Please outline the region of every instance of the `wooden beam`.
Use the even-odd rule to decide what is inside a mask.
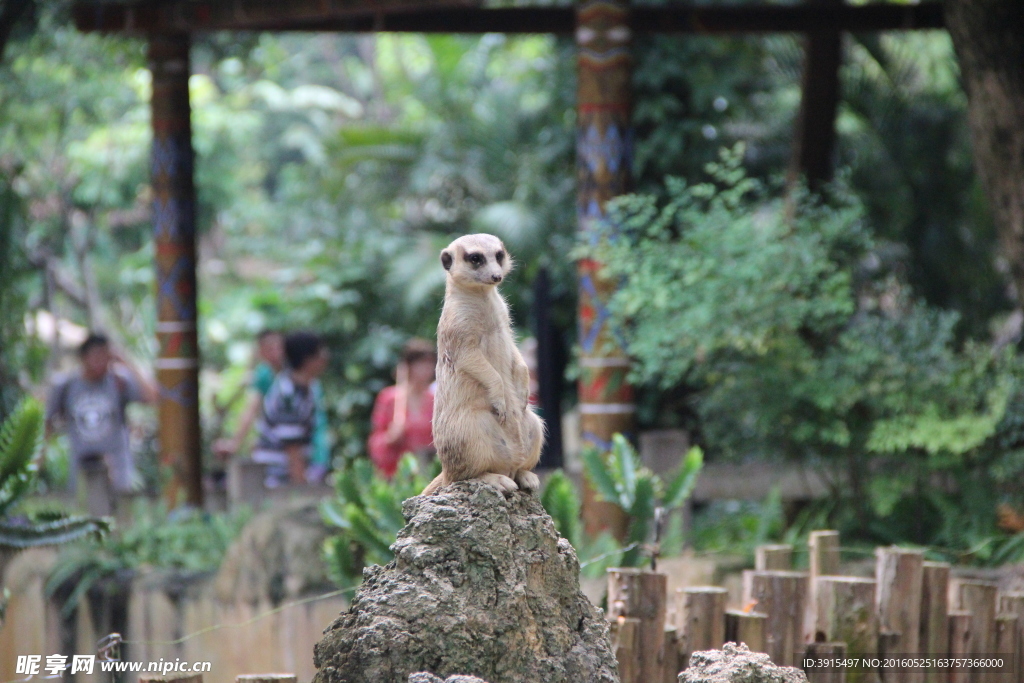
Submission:
[[[338,9],[315,11],[310,0],[277,3],[272,10],[237,10],[238,3],[179,1],[156,6],[142,3],[125,5],[79,1],[71,9],[78,30],[143,34],[150,32],[184,32],[230,30],[331,32],[365,32],[553,34],[572,35],[575,30],[575,13],[572,7],[526,7],[487,9],[469,6],[453,7],[410,8],[408,3],[387,3],[373,10]],[[944,27],[942,2],[927,0],[918,4],[878,3],[832,7],[809,5],[755,5],[704,7],[677,5],[632,8],[631,27],[634,33],[689,34],[718,34],[835,31],[866,32],[898,30],[938,29]]]

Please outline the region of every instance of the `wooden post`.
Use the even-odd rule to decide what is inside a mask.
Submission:
[[[835,642],[846,642],[849,657],[875,657],[878,646],[878,623],[876,611],[876,581],[868,579],[839,576],[821,576],[817,577],[814,631],[814,641]],[[877,672],[860,669],[847,671],[847,680],[851,683],[872,683],[877,680]]]
[[[806,38],[805,59],[802,82],[802,92],[790,172],[791,180],[802,174],[806,176],[809,187],[815,190],[832,178],[836,136],[835,129],[835,120],[839,97],[839,71],[842,59],[842,35],[838,30],[826,29],[809,33]],[[842,5],[842,0],[809,0],[809,4]]]
[[[970,646],[971,636],[971,630],[973,618],[971,613],[963,610],[953,610],[948,613],[949,635],[949,643],[948,650],[951,658],[968,656],[971,652]],[[971,683],[971,672],[965,668],[954,667],[949,669],[948,679],[949,683]]]
[[[727,589],[716,587],[689,587],[677,590],[676,595],[677,630],[680,642],[680,662],[683,669],[689,667],[689,657],[693,652],[721,648],[725,638],[725,610],[728,593]]]
[[[1017,616],[1017,634],[1014,649],[1015,656],[1013,664],[1015,672],[1015,677],[1007,677],[1015,683],[1024,683],[1024,592],[1011,592],[999,596],[998,614]]]
[[[994,679],[998,681],[1011,681],[1017,683],[1016,678],[1020,670],[1014,655],[1019,655],[1017,650],[1018,642],[1018,622],[1017,614],[996,614],[995,619],[995,648],[991,654],[998,653],[999,657],[1004,657],[1005,666],[1000,669],[998,673],[1006,673],[1011,675]]]
[[[922,569],[921,615],[919,622],[919,650],[931,657],[941,658],[949,653],[949,616],[948,588],[950,572],[950,564],[924,561]],[[929,668],[924,675],[925,683],[946,683],[947,672]]]
[[[755,554],[755,570],[760,571],[780,570],[787,571],[792,569],[792,558],[793,546],[788,544],[778,544],[774,545],[761,545],[756,547]]]
[[[880,630],[893,635],[892,640],[887,643],[887,654],[913,655],[919,652],[922,586],[923,576],[923,551],[890,547],[876,549],[877,606]],[[924,673],[919,670],[902,670],[884,667],[881,671],[883,683],[921,683]]]
[[[268,674],[260,674],[240,675],[236,677],[236,683],[296,683],[298,677],[294,674],[286,673],[270,673]]]
[[[189,93],[189,35],[154,34],[149,36],[149,64],[152,75],[151,109],[153,134],[151,164],[156,270],[157,323],[156,328],[159,350],[155,366],[160,395],[158,406],[160,461],[171,468],[173,478],[166,493],[170,507],[177,505],[179,489],[183,489],[188,504],[201,508],[203,504],[200,423],[198,397],[199,359],[196,323],[197,303],[194,160],[191,138]]]
[[[951,584],[950,597],[954,608],[972,613],[968,652],[973,658],[995,653],[995,623],[998,589],[995,584],[968,580],[954,579]],[[981,669],[971,671],[970,680],[975,683],[999,682],[999,674]]]
[[[775,664],[782,666],[795,666],[799,658],[797,652],[803,648],[802,634],[808,582],[808,574],[804,572],[782,571],[748,571],[744,572],[744,603],[756,602],[756,610],[767,615],[765,625],[765,650]]]
[[[671,625],[667,625],[664,632],[663,660],[662,665],[662,679],[663,683],[677,683],[678,676],[683,668],[681,661],[679,652],[680,648],[680,643],[677,629]]]
[[[804,659],[843,659],[846,655],[846,644],[842,642],[829,643],[825,642],[808,643]],[[846,683],[846,670],[842,667],[831,667],[821,668],[809,667],[803,669],[806,675],[808,683]]]
[[[725,642],[742,643],[747,645],[752,652],[766,652],[765,630],[767,615],[760,612],[746,612],[735,610],[727,610],[725,617],[725,625],[726,629]]]
[[[632,72],[629,0],[586,0],[579,3],[576,9],[578,58],[577,133],[577,203],[578,231],[585,242],[594,242],[607,227],[606,202],[628,191],[631,183],[631,82]],[[618,284],[600,275],[601,264],[587,258],[577,262],[579,285],[578,307],[579,371],[578,389],[582,445],[609,452],[613,433],[631,434],[634,429],[635,406],[633,389],[627,379],[631,363],[608,322],[608,302]],[[584,488],[583,515],[588,533],[609,529],[619,538],[624,538],[628,520],[617,506],[596,501],[589,486]]]
[[[139,676],[139,683],[203,683],[203,678],[202,674],[185,674],[181,673],[177,674],[161,675],[147,673]]]
[[[810,575],[808,586],[808,593],[803,628],[804,643],[818,641],[814,630],[816,603],[816,579],[821,576],[828,575],[838,575],[840,570],[839,537],[839,532],[832,530],[811,531],[808,538],[809,568]]]
[[[638,680],[646,682],[659,680],[662,672],[664,634],[667,606],[667,575],[637,569],[620,568],[608,570],[608,617],[615,621],[619,616],[639,619],[637,647],[639,666],[637,672]]]
[[[639,666],[639,633],[640,619],[628,617],[619,617],[610,623],[610,639],[618,663],[620,683],[637,683],[643,679],[638,678]]]

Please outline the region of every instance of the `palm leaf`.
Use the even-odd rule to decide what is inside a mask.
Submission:
[[[688,450],[684,458],[680,470],[666,489],[663,501],[663,507],[670,510],[682,506],[692,493],[703,465],[703,452],[699,447],[695,446]]]
[[[69,517],[60,520],[43,523],[14,524],[7,522],[0,522],[0,548],[21,549],[32,547],[65,543],[90,535],[101,536],[110,531],[112,520],[108,518],[82,517]]]
[[[622,434],[616,433],[612,438],[613,445],[612,452],[615,462],[618,466],[618,482],[620,486],[620,503],[624,510],[631,510],[636,499],[637,493],[637,470],[639,466],[637,457],[632,446]]]
[[[582,450],[581,455],[584,466],[584,470],[588,480],[595,489],[601,499],[605,501],[621,504],[618,488],[605,458],[600,451],[589,445]]]
[[[9,478],[26,469],[37,451],[42,437],[44,419],[42,406],[35,399],[25,398],[0,428],[0,486]]]

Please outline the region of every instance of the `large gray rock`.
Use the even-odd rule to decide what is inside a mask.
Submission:
[[[609,643],[606,620],[579,590],[579,564],[571,545],[556,534],[552,521],[535,497],[517,491],[506,496],[481,482],[460,482],[431,495],[407,499],[402,510],[408,523],[393,546],[397,558],[385,567],[374,566],[364,570],[364,580],[349,610],[333,622],[315,648],[316,683],[406,683],[414,672],[431,672],[437,676],[472,675],[493,683],[536,681],[544,683],[617,683],[617,665]]]
[[[783,667],[774,665],[767,654],[751,652],[745,644],[726,643],[721,650],[698,651],[691,655],[689,667],[680,674],[677,680],[681,683],[808,683],[804,672],[794,667]]]
[[[482,679],[472,676],[461,676],[463,675],[450,676],[446,680],[427,672],[420,672],[411,675],[408,680],[408,683],[488,683]]]

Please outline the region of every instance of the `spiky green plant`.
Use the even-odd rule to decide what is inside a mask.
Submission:
[[[585,473],[600,499],[618,505],[630,518],[625,542],[627,547],[633,546],[622,557],[621,566],[637,566],[641,561],[644,550],[642,546],[651,540],[656,508],[661,508],[667,512],[682,506],[691,494],[703,465],[703,453],[699,447],[693,446],[684,456],[679,470],[667,486],[658,475],[641,465],[636,451],[624,436],[618,433],[613,435],[611,452],[605,457],[595,448],[585,448],[582,454]]]
[[[621,565],[622,547],[610,533],[604,531],[595,537],[591,537],[586,534],[580,521],[581,503],[573,482],[559,469],[552,473],[547,479],[541,494],[541,503],[552,518],[558,533],[571,543],[575,550],[581,566],[581,575],[588,578],[599,578],[605,575],[607,568]]]
[[[0,427],[0,549],[19,550],[36,546],[61,544],[89,535],[102,535],[110,529],[110,522],[105,519],[57,514],[14,517],[11,513],[17,504],[31,491],[37,480],[38,474],[33,460],[41,444],[44,421],[44,413],[41,404],[32,398],[24,398]],[[0,593],[0,627],[3,623],[9,591],[5,587]]]
[[[394,476],[390,481],[382,477],[367,459],[355,460],[336,475],[336,497],[322,502],[321,511],[326,522],[338,528],[341,532],[324,543],[325,559],[332,579],[340,585],[349,586],[357,582],[361,576],[363,567],[370,564],[387,564],[393,557],[390,547],[405,522],[402,512],[402,502],[407,498],[418,495],[436,474],[437,462],[431,472],[421,473],[418,461],[412,454],[406,454],[401,460]]]

